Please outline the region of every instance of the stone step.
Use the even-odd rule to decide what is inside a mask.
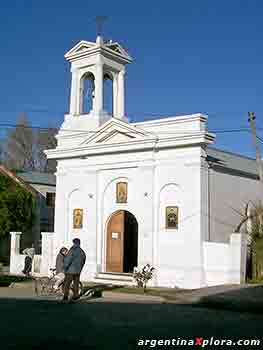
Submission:
[[[108,284],[112,284],[117,285],[115,284],[122,285],[134,285],[135,283],[132,277],[132,274],[118,273],[98,273],[96,277],[93,279],[97,282]]]
[[[113,286],[134,286],[135,284],[134,282],[125,280],[111,279],[101,278],[95,277],[93,281],[97,283],[106,284],[104,285]]]
[[[133,279],[133,274],[129,273],[123,273],[105,272],[101,272],[96,275],[100,278],[114,279],[118,279],[132,281]]]

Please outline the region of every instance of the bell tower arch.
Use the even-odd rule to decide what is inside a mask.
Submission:
[[[98,127],[113,116],[113,117],[125,120],[125,68],[126,64],[131,63],[132,59],[123,47],[118,42],[108,41],[104,41],[101,35],[97,35],[96,42],[81,41],[65,54],[65,58],[71,63],[71,71],[72,77],[71,82],[70,105],[68,118],[84,117],[89,118],[91,126]],[[108,79],[112,80],[112,115],[107,111],[104,110],[104,81]],[[88,120],[84,123],[87,125]],[[86,102],[89,98],[89,103]],[[89,110],[86,109],[89,105]]]

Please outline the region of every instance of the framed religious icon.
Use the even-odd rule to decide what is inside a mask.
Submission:
[[[166,207],[166,229],[178,229],[178,207],[176,206],[170,206]]]
[[[118,182],[116,185],[116,202],[119,203],[127,203],[127,192],[128,184],[125,182]]]
[[[74,209],[73,212],[73,228],[76,229],[81,229],[83,226],[83,209]]]

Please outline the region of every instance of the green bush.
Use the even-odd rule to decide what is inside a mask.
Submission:
[[[154,267],[150,266],[150,264],[146,264],[141,270],[137,268],[134,269],[133,278],[136,280],[138,289],[139,288],[143,288],[144,294],[146,291],[147,283],[153,278],[153,274],[155,269]]]
[[[0,287],[7,287],[11,285],[13,283],[27,282],[32,281],[32,279],[27,277],[21,277],[13,276],[4,275],[0,276]]]
[[[102,296],[102,291],[104,290],[100,289],[95,289],[92,296],[95,298],[103,297]]]
[[[1,262],[2,266],[8,266],[9,264],[9,259],[6,257],[1,257],[0,260],[0,264]]]
[[[15,183],[11,179],[4,176],[0,175],[0,237],[3,237],[9,234],[10,231],[17,231],[26,232],[32,229],[35,217],[36,199],[31,193]]]

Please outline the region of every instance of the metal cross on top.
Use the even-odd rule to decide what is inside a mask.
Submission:
[[[101,36],[102,34],[102,30],[104,22],[109,18],[106,16],[97,16],[96,19],[97,32],[97,36]]]

